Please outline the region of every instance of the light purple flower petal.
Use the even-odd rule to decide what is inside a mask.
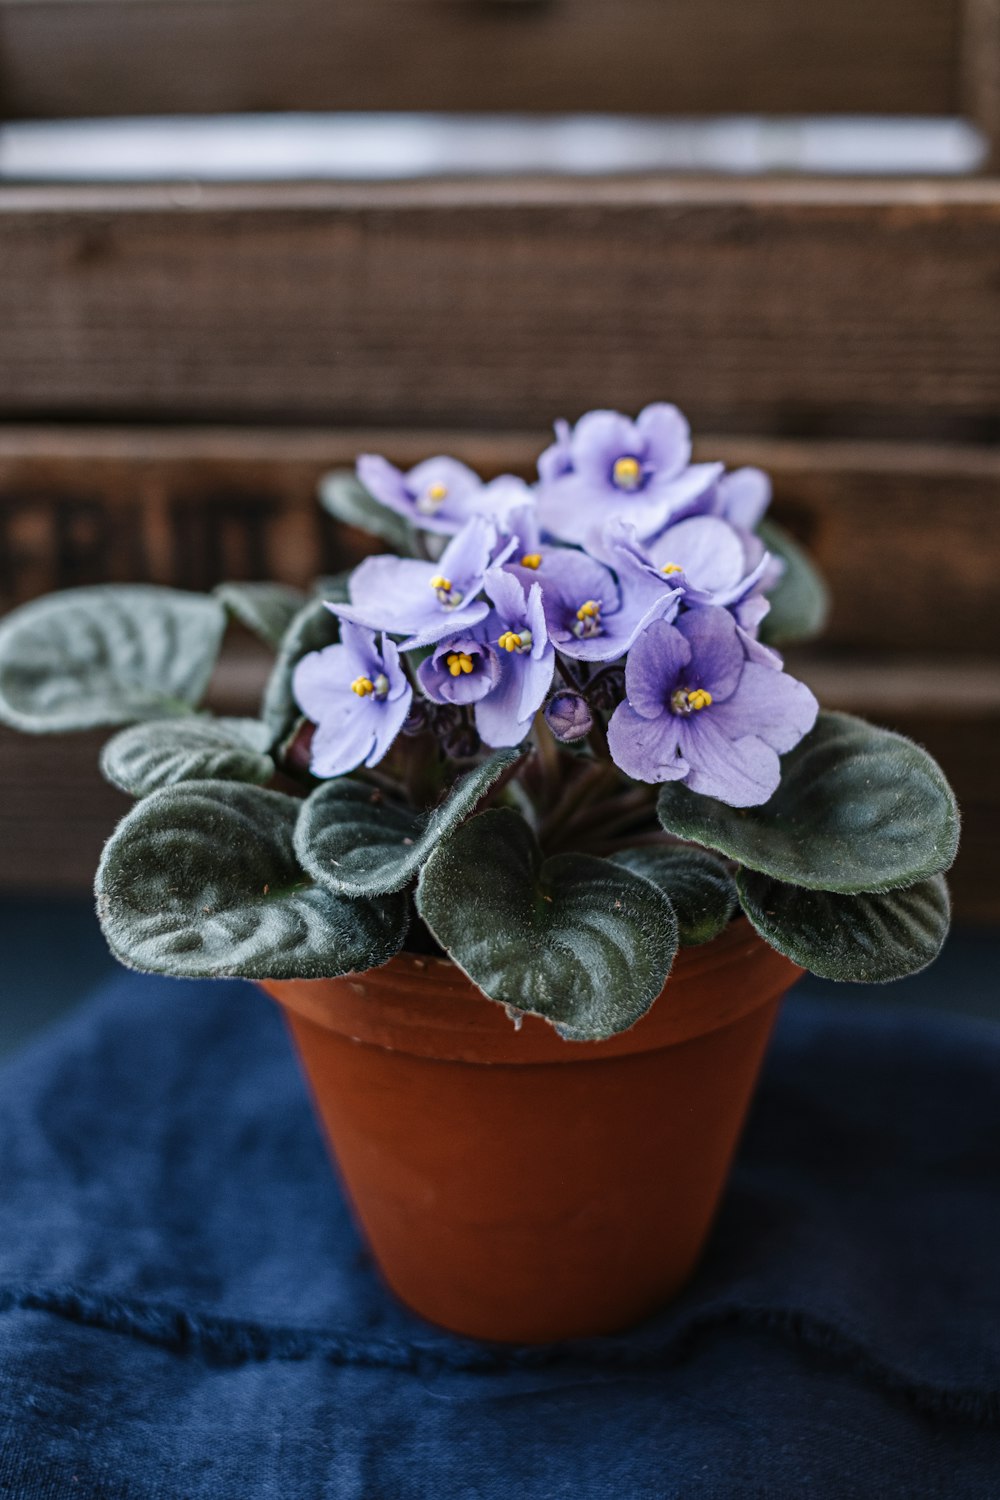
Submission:
[[[473,517],[449,543],[436,564],[388,556],[368,557],[351,576],[349,605],[333,604],[329,607],[342,619],[406,637],[402,649],[409,650],[471,628],[488,613],[488,605],[479,596],[497,539],[496,528],[482,517]],[[449,587],[446,592],[437,584],[439,578],[447,578]]]
[[[776,789],[780,780],[780,763],[774,750],[753,734],[732,741],[720,726],[717,718],[711,708],[679,719],[681,747],[691,766],[685,784],[694,792],[713,797],[735,807],[758,805],[767,801]]]
[[[483,486],[473,504],[473,512],[493,522],[502,530],[509,531],[511,527],[511,518],[524,512],[531,513],[535,508],[535,492],[521,479],[512,475],[501,475]]]
[[[358,478],[371,495],[383,505],[409,519],[413,516],[413,499],[407,487],[404,473],[381,455],[363,454],[357,459],[356,470]]]
[[[671,478],[678,474],[689,464],[691,456],[691,437],[689,424],[677,407],[667,403],[656,403],[648,406],[639,414],[635,425],[643,440],[643,454],[647,461],[666,477]]]
[[[626,699],[629,706],[639,716],[650,720],[660,718],[667,709],[671,695],[681,674],[691,661],[692,649],[687,637],[675,626],[662,621],[655,621],[640,635],[629,654],[625,669]]]
[[[710,691],[716,703],[725,699],[737,688],[745,662],[745,656],[737,632],[736,622],[727,610],[713,606],[691,609],[677,618],[676,626],[688,642],[691,652],[690,668],[685,675],[684,684],[688,689],[701,688]]]
[[[376,738],[376,728],[362,701],[355,697],[353,705],[345,703],[342,714],[324,719],[317,727],[310,746],[310,770],[314,776],[325,779],[345,774],[365,762],[374,749]]]
[[[641,461],[645,445],[642,435],[635,424],[620,413],[608,410],[594,410],[587,413],[577,422],[570,439],[570,449],[574,470],[593,485],[604,487],[613,485],[612,475],[616,461],[622,457],[635,457]]]
[[[343,646],[333,645],[302,657],[293,671],[292,690],[296,703],[308,719],[317,723],[340,702],[354,680],[361,675],[367,675],[367,664],[363,665],[354,659]]]
[[[499,651],[500,673],[498,683],[491,693],[477,702],[475,709],[476,728],[485,744],[493,748],[512,746],[521,742],[529,730],[533,718],[548,692],[554,669],[554,653],[549,646],[540,658],[535,658],[529,653]]]
[[[608,742],[611,756],[620,769],[635,780],[652,783],[684,779],[691,770],[681,751],[677,719],[668,713],[652,718],[642,716],[626,701],[615,709],[608,726]]]
[[[555,441],[539,455],[537,466],[539,477],[545,484],[572,470],[571,444],[571,429],[568,422],[563,419],[559,419],[554,423]]]
[[[482,587],[482,579],[490,563],[498,539],[496,527],[484,517],[474,516],[451,540],[438,559],[435,569],[456,581],[468,597],[468,590],[474,583],[477,591]]]
[[[754,531],[768,509],[772,496],[771,480],[763,470],[748,466],[730,472],[719,480],[717,490],[720,514],[733,524],[747,531]]]
[[[375,498],[422,530],[443,534],[453,534],[467,521],[484,486],[481,480],[467,465],[447,456],[437,456],[423,461],[405,474],[380,456],[365,454],[358,459],[357,476]]]
[[[483,741],[492,747],[515,745],[523,739],[548,692],[554,671],[555,654],[548,637],[540,587],[534,582],[527,595],[518,579],[504,568],[490,570],[485,583],[495,606],[484,626],[485,635],[499,662],[499,678],[491,692],[476,703],[476,727]],[[531,634],[520,649],[510,651],[500,642],[508,632],[518,635]]]
[[[748,660],[745,665],[736,691],[723,701],[713,704],[711,709],[697,716],[701,720],[708,715],[731,740],[747,735],[757,736],[779,753],[788,752],[813,728],[819,708],[816,698],[806,685],[783,672]]]
[[[669,565],[679,566],[690,586],[708,596],[730,593],[745,576],[745,551],[738,533],[726,522],[714,516],[701,516],[684,520],[667,527],[649,549],[650,560],[657,572]]]
[[[539,554],[542,544],[542,537],[540,520],[537,505],[532,494],[530,505],[523,506],[507,514],[502,523],[502,528],[505,534],[516,539],[517,544],[511,556],[518,561],[523,555]]]
[[[701,463],[692,465],[676,477],[668,479],[654,478],[646,490],[636,497],[636,503],[621,513],[635,525],[640,541],[651,541],[667,525],[691,515],[711,513],[717,480],[723,471],[722,463]]]
[[[417,675],[421,688],[428,698],[439,703],[468,704],[478,701],[496,686],[501,671],[497,651],[483,639],[467,635],[451,636],[438,644],[433,653],[420,664]],[[471,665],[471,671],[452,672],[449,657],[464,656]]]
[[[759,540],[741,532],[720,517],[705,515],[689,518],[667,527],[650,547],[648,555],[657,573],[668,567],[681,567],[682,577],[677,580],[684,588],[689,604],[714,604],[728,607],[743,599],[759,585],[770,559]]]
[[[412,698],[412,689],[407,682],[404,692],[395,699],[388,699],[383,703],[377,705],[377,712],[374,742],[365,762],[367,766],[373,766],[379,762],[388,751],[399,733],[408,715]]]
[[[412,689],[403,671],[395,645],[384,636],[379,651],[373,634],[348,624],[344,628],[345,640],[303,657],[293,673],[293,691],[300,708],[316,726],[310,752],[312,773],[323,778],[343,774],[365,761],[372,766],[382,758],[403,726],[412,698]],[[368,679],[369,690],[361,695],[351,686],[359,677]]]

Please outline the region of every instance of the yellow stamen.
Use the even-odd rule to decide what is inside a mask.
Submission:
[[[521,559],[521,566],[534,570],[538,569],[542,562],[542,558],[541,554],[535,553],[525,554]]]
[[[601,606],[599,602],[594,600],[586,600],[578,609],[576,613],[577,619],[583,621],[589,619],[595,619],[599,617],[601,610]]]
[[[699,688],[688,693],[688,703],[691,709],[699,711],[711,705],[713,701],[711,693],[704,689]]]
[[[682,566],[675,563],[668,563],[663,566],[661,570],[664,574],[669,575],[684,571],[683,570]]]
[[[632,490],[638,487],[642,477],[642,467],[638,459],[632,456],[624,456],[617,459],[614,464],[612,473],[615,484],[621,488]]]
[[[430,485],[427,491],[427,498],[437,503],[441,502],[446,498],[448,493],[447,486],[440,482],[437,482]]]
[[[448,593],[452,587],[451,581],[440,574],[435,574],[430,581],[430,587],[436,590],[441,590]]]
[[[498,645],[503,649],[509,652],[513,652],[518,651],[521,647],[521,640],[519,635],[511,630],[506,630],[498,640]]]
[[[360,697],[367,696],[373,694],[375,690],[373,682],[368,678],[364,676],[360,676],[351,683],[351,691]]]
[[[473,671],[473,660],[466,652],[450,653],[445,659],[451,676],[456,677],[463,673],[468,674]]]

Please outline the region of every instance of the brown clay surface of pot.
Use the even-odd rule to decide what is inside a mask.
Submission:
[[[333,981],[264,981],[263,988],[282,1004],[335,1160],[386,1281],[408,1305],[433,1322],[465,1335],[504,1341],[540,1342],[616,1331],[638,1320],[674,1295],[691,1274],[711,1224],[781,997],[802,971],[764,944],[741,918],[710,945],[681,951],[663,994],[631,1031],[597,1043],[566,1043],[547,1023],[529,1015],[518,1028],[449,961],[403,954],[378,970]]]

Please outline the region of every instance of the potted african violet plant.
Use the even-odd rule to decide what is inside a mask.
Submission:
[[[688,426],[676,408],[659,403],[634,420],[601,410],[557,430],[532,486],[510,475],[485,483],[457,460],[435,457],[405,473],[373,455],[323,484],[324,505],[391,548],[305,596],[277,584],[229,584],[207,598],[149,586],[78,589],[27,604],[0,625],[0,718],[30,733],[124,724],[102,753],[104,775],[139,800],[106,844],[96,880],[98,914],[113,953],[132,968],[174,975],[253,978],[282,1004],[355,1209],[390,1284],[421,1314],[468,1335],[537,1341],[612,1330],[655,1308],[690,1275],[713,1214],[779,1000],[803,968],[834,979],[893,980],[928,964],[941,947],[950,918],[943,873],[955,856],[959,824],[953,795],[935,762],[912,742],[843,713],[821,713],[810,689],[786,673],[774,643],[814,633],[824,613],[823,586],[793,542],[764,518],[770,487],[762,472],[692,462]],[[230,617],[275,647],[277,658],[257,718],[217,718],[199,709]]]

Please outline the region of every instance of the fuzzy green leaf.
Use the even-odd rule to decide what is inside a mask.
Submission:
[[[411,530],[405,518],[384,506],[374,498],[357,477],[353,470],[334,470],[321,479],[319,487],[320,503],[327,512],[345,524],[361,529],[388,542],[395,551],[405,553],[410,550]]]
[[[384,963],[401,949],[408,928],[409,904],[403,896],[353,902],[312,884],[294,859],[293,836],[300,801],[282,794],[227,781],[200,781],[164,788],[137,804],[106,844],[95,882],[99,919],[112,951],[124,963],[139,970],[188,977],[319,978],[366,970]]]
[[[518,749],[505,749],[494,752],[486,761],[461,777],[438,806],[424,814],[392,803],[371,787],[343,777],[327,782],[303,804],[294,842],[299,860],[313,878],[331,890],[357,897],[399,890],[413,879],[438,843],[470,815],[502,773],[521,757]]]
[[[680,946],[696,946],[710,941],[725,929],[737,906],[736,886],[726,867],[715,857],[701,850],[688,847],[663,845],[659,846],[641,846],[616,852],[611,857],[614,862],[651,881],[667,895],[676,913]]]
[[[420,873],[417,908],[435,937],[486,996],[513,1009],[543,1016],[569,1041],[597,1040],[628,1029],[647,1011],[662,989],[677,949],[677,921],[668,898],[650,882],[605,859],[582,854],[560,855],[544,860],[526,820],[510,809],[490,809],[475,816],[437,846]]]
[[[200,701],[215,664],[225,626],[225,613],[217,599],[150,585],[123,586],[106,585],[69,590],[40,598],[12,612],[0,624],[0,720],[29,733],[53,733],[186,714]]]
[[[912,741],[843,713],[821,713],[813,731],[782,759],[782,783],[768,802],[760,807],[734,808],[673,782],[662,789],[657,803],[660,820],[667,832],[717,850],[741,864],[795,885],[838,892],[882,891],[912,885],[951,866],[958,846],[959,821],[954,796],[936,761]]]
[[[776,586],[769,592],[770,610],[761,625],[761,638],[768,644],[781,645],[810,639],[820,633],[826,622],[829,611],[829,592],[826,584],[808,556],[782,527],[771,521],[763,521],[757,530],[769,551],[784,561],[785,571]]]
[[[802,889],[745,869],[736,877],[743,910],[759,934],[772,946],[814,974],[831,980],[870,983],[890,982],[920,971],[937,958],[949,929],[949,902],[946,880],[940,874],[907,888],[881,893],[844,894]]]
[[[292,680],[295,667],[302,656],[337,642],[339,638],[338,621],[321,599],[312,599],[293,619],[282,639],[278,656],[266,686],[261,709],[261,718],[268,725],[275,743],[286,736],[300,715],[292,690]]]
[[[102,750],[100,765],[105,778],[132,796],[143,797],[160,788],[187,780],[212,779],[264,784],[274,775],[274,762],[267,753],[271,738],[268,728],[258,720],[233,718],[216,719],[191,715],[180,719],[147,721],[120,731]]]
[[[270,646],[278,648],[293,618],[305,604],[305,596],[301,591],[290,586],[272,583],[230,582],[217,586],[215,593],[231,616]]]

